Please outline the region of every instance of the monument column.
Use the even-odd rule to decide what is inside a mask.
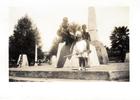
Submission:
[[[97,54],[100,64],[107,64],[109,60],[108,57],[107,51],[103,44],[103,43],[100,42],[97,35],[97,31],[96,20],[96,15],[95,8],[93,7],[89,7],[88,10],[88,30],[90,34],[91,39],[92,43],[91,41],[92,45],[94,45],[95,46]]]
[[[88,10],[88,30],[90,34],[92,42],[93,41],[98,40],[97,31],[96,23],[96,19],[95,8],[93,7],[89,7]]]
[[[37,55],[38,57],[37,52],[37,44],[35,44],[35,66],[37,66]]]

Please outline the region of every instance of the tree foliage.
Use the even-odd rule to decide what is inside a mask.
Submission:
[[[114,53],[114,56],[116,52],[116,55],[120,56],[120,60],[123,61],[124,61],[125,57],[125,55],[128,51],[129,53],[129,28],[128,30],[127,26],[124,26],[120,27],[115,27],[115,28],[112,33],[110,37],[111,43],[111,49]]]
[[[27,54],[28,59],[29,61],[30,66],[32,62],[33,63],[34,63],[35,57],[35,47],[36,43],[38,46],[40,42],[40,38],[39,33],[37,29],[37,26],[36,28],[34,24],[33,26],[31,19],[27,16],[25,16],[20,19],[18,21],[17,25],[15,25],[13,33],[15,33],[9,37],[9,61],[10,61],[14,60],[16,64],[16,62],[20,54]],[[40,48],[39,48],[40,50],[42,49]]]

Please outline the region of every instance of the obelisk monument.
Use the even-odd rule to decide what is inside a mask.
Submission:
[[[91,43],[94,47],[95,46],[97,53],[100,64],[107,64],[109,60],[108,57],[108,55],[106,49],[103,44],[103,43],[100,42],[98,38],[97,32],[96,19],[96,15],[95,8],[93,7],[89,7],[88,10],[88,30],[90,34],[91,39]]]
[[[98,40],[97,32],[96,19],[95,8],[93,7],[89,7],[88,10],[88,30],[90,34],[91,38],[92,41],[97,40]]]

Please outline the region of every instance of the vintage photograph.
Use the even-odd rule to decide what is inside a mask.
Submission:
[[[104,81],[113,82],[111,81],[120,82],[130,82],[129,57],[129,37],[130,33],[129,18],[129,6],[94,6],[85,5],[72,6],[40,7],[9,7],[9,43],[8,47],[9,51],[9,82],[34,82],[61,81]]]

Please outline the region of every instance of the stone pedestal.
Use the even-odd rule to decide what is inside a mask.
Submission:
[[[52,56],[51,60],[52,66],[56,67],[57,63],[57,57],[56,56]]]
[[[87,64],[91,67],[100,65],[99,61],[96,50],[95,46],[94,46],[90,44],[90,48],[91,52],[89,55],[89,59],[88,57],[89,62],[88,63],[90,64]]]
[[[126,53],[125,62],[129,62],[129,53]]]
[[[28,59],[26,54],[20,54],[18,60],[17,64],[19,68],[20,67],[28,67],[29,66]]]

